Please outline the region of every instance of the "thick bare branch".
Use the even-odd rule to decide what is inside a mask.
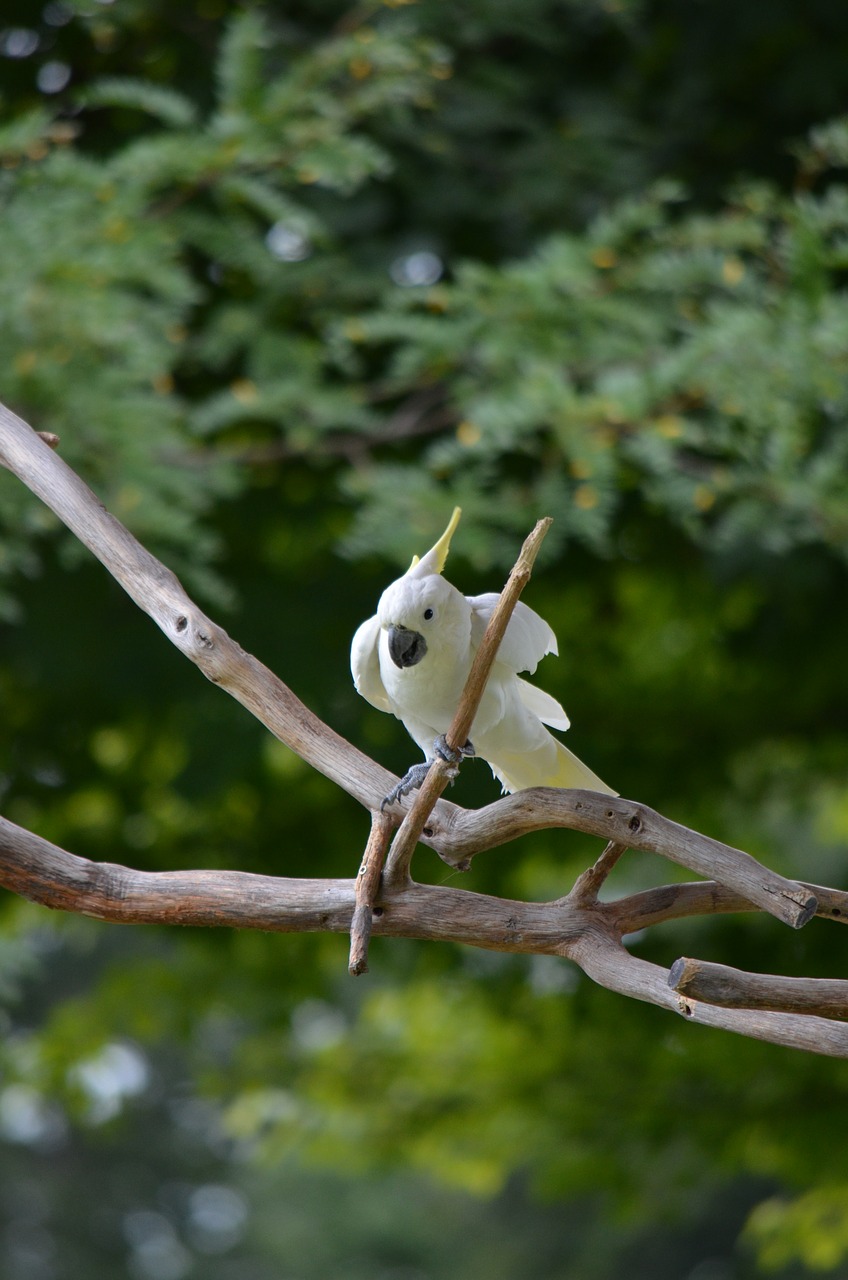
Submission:
[[[810,890],[771,871],[748,854],[683,826],[636,802],[588,791],[547,788],[533,788],[510,795],[480,810],[470,811],[455,808],[448,814],[432,814],[429,842],[450,865],[463,866],[477,853],[501,845],[533,830],[563,827],[599,836],[637,850],[659,854],[697,873],[720,881],[760,908],[795,928],[803,926],[817,911],[816,897]]]
[[[824,1018],[793,1013],[724,1008],[680,996],[669,987],[669,970],[633,956],[616,940],[599,931],[586,931],[563,951],[597,983],[621,994],[671,1010],[695,1022],[757,1039],[834,1057],[848,1058],[848,1025]]]
[[[668,980],[669,986],[680,995],[726,1008],[763,1009],[805,1014],[813,1014],[827,1018],[848,1019],[848,980],[788,977],[750,972],[715,963],[682,957],[672,964]]]
[[[94,494],[27,424],[0,404],[0,463],[13,472],[63,520],[179,649],[197,665],[210,680],[230,693],[274,734],[316,768],[373,811],[397,780],[319,720],[269,668],[247,653],[193,603],[174,574],[149,553],[101,504]],[[473,855],[535,829],[563,826],[591,833],[632,848],[659,853],[740,893],[748,900],[798,928],[815,910],[814,896],[760,865],[750,856],[673,823],[644,806],[591,792],[535,789],[509,796],[481,810],[466,811],[442,799],[425,819],[428,834],[423,837],[451,866],[464,867]],[[529,576],[535,552],[531,548],[529,564],[519,560],[501,599],[514,590],[517,596]],[[416,834],[410,823],[404,841],[421,839],[424,821]],[[393,861],[393,871],[407,856],[402,847]],[[528,543],[545,535],[537,526]]]
[[[0,885],[43,906],[119,923],[237,927],[283,932],[323,931],[345,933],[350,931],[356,904],[355,879],[293,879],[230,871],[142,872],[112,863],[93,862],[66,851],[0,816]],[[560,954],[563,943],[583,926],[576,912],[563,904],[523,903],[447,887],[410,884],[377,896],[372,929],[375,934],[435,941],[451,941],[500,951]]]
[[[680,1013],[696,1022],[764,1040],[831,1056],[848,1057],[848,1025],[798,1014],[720,1008],[682,997],[669,989],[669,971],[632,956],[605,928],[601,915],[560,902],[547,904],[512,901],[442,886],[407,884],[379,898],[372,929],[379,935],[461,943],[499,951],[558,955],[576,962],[595,982],[619,993]],[[45,906],[121,923],[154,923],[247,928],[284,932],[323,931],[343,933],[349,931],[357,901],[354,880],[286,879],[231,871],[141,872],[108,863],[94,863],[74,855],[0,818],[0,881],[6,887]]]
[[[756,909],[750,900],[713,880],[663,885],[604,904],[605,911],[619,936],[635,932],[664,922],[707,914],[749,912]],[[799,881],[802,888],[808,890],[816,897],[818,904],[816,916],[848,925],[848,892]]]

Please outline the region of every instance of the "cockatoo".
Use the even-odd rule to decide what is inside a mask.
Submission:
[[[461,513],[456,507],[446,530],[433,547],[382,593],[375,616],[364,622],[355,633],[351,649],[351,667],[356,691],[375,707],[398,718],[425,755],[425,763],[412,767],[383,803],[391,803],[421,785],[436,753],[456,762],[444,738],[454,716],[476,652],[499,597],[495,592],[467,598],[441,575]],[[570,721],[557,700],[519,677],[519,672],[533,673],[544,655],[557,652],[556,636],[545,621],[520,601],[512,614],[471,729],[470,739],[458,755],[476,755],[486,760],[507,793],[534,786],[581,788],[616,795],[612,790],[544,727],[568,730]]]

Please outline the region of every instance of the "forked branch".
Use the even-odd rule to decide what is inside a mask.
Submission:
[[[774,1010],[726,1008],[676,994],[669,985],[669,971],[631,955],[623,945],[616,925],[617,903],[597,904],[590,909],[573,906],[567,898],[545,903],[521,902],[443,886],[426,886],[410,882],[376,898],[372,927],[374,935],[459,943],[502,952],[555,955],[576,962],[592,980],[623,995],[660,1006],[691,1021],[828,1056],[848,1057],[848,1024],[813,1015],[824,1011],[811,1006],[807,1014]],[[40,905],[114,922],[260,929],[279,932],[350,932],[357,907],[357,883],[350,879],[297,879],[228,871],[142,872],[112,863],[93,862],[70,853],[0,817],[0,884]]]
[[[716,912],[761,909],[796,929],[817,915],[833,920],[848,921],[848,893],[786,880],[745,853],[673,822],[639,803],[586,791],[537,789],[520,792],[473,812],[438,798],[426,821],[394,859],[394,876],[380,879],[381,862],[396,816],[376,814],[397,779],[325,725],[266,667],[240,647],[193,603],[175,576],[106,511],[85,483],[53,452],[56,437],[42,437],[0,405],[0,461],[61,518],[169,638],[213,682],[231,694],[281,740],[375,815],[364,860],[357,880],[301,880],[212,871],[148,873],[80,858],[0,818],[0,884],[44,906],[130,923],[154,922],[289,931],[352,931],[350,970],[362,972],[369,933],[462,943],[496,950],[554,954],[572,960],[601,985],[709,1025],[819,1053],[848,1058],[848,1025],[844,1021],[844,983],[815,983],[726,971],[718,988],[711,967],[692,961],[672,972],[633,957],[620,941],[625,934],[671,919]],[[447,887],[417,885],[408,878],[409,857],[416,840],[429,845],[450,865],[465,869],[473,856],[532,831],[559,826],[601,836],[608,846],[568,895],[550,903],[515,902]],[[657,853],[709,879],[695,884],[668,885],[610,902],[598,901],[598,890],[626,849]],[[510,607],[509,586],[497,623],[505,627]],[[476,704],[471,696],[462,708],[470,726]],[[456,722],[452,730],[463,743],[469,730]],[[487,644],[494,655],[500,639],[495,631]],[[670,977],[684,985],[672,991]]]

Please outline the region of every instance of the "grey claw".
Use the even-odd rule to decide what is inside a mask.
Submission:
[[[412,766],[383,800],[381,804],[381,812],[407,795],[412,791],[420,788],[426,777],[430,767],[430,761]]]
[[[381,802],[381,812],[415,790],[420,789],[428,773],[431,761],[412,766]],[[458,766],[463,758],[475,756],[475,749],[469,740],[460,750],[454,750],[449,747],[444,735],[440,735],[433,743],[433,753],[455,767],[450,776],[451,784],[458,773]]]

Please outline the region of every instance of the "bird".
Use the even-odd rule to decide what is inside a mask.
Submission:
[[[570,722],[561,705],[550,695],[522,678],[519,673],[533,674],[544,655],[558,653],[556,637],[548,624],[522,601],[515,606],[471,728],[469,741],[456,752],[445,741],[476,653],[500,596],[496,592],[467,597],[441,575],[461,516],[461,508],[455,507],[445,532],[423,557],[414,556],[410,568],[381,594],[376,614],[358,626],[351,644],[351,670],[356,691],[374,707],[397,717],[426,757],[424,763],[413,765],[383,802],[384,809],[420,786],[437,754],[456,764],[464,755],[484,758],[506,793],[537,786],[586,789],[611,795],[617,794],[545,728],[568,730]]]

